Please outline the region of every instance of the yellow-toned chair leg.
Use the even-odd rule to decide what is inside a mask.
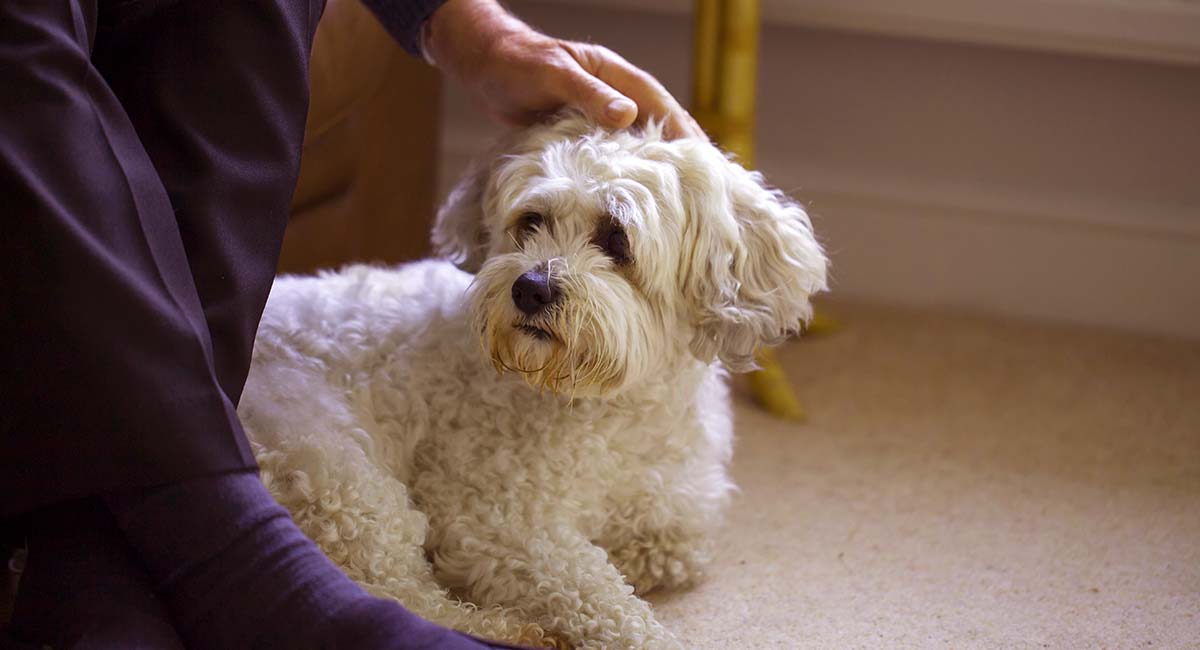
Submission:
[[[753,148],[755,89],[758,53],[759,0],[695,0],[693,48],[693,114],[710,136],[747,166],[753,166]],[[762,348],[755,356],[761,369],[749,375],[750,387],[757,401],[770,413],[778,417],[796,420],[804,419],[804,412],[773,352]]]
[[[824,312],[815,312],[813,316],[803,329],[802,334],[805,336],[820,336],[825,335],[837,330],[841,327],[840,323],[835,319]]]
[[[756,352],[756,360],[760,369],[749,374],[748,379],[752,393],[760,405],[773,415],[780,418],[798,421],[804,420],[806,416],[805,411],[796,397],[773,350],[761,348]]]

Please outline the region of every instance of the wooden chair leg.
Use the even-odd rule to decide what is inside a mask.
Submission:
[[[693,58],[693,93],[692,112],[703,127],[723,148],[735,154],[745,166],[754,166],[754,117],[759,31],[759,0],[695,0]],[[795,420],[804,419],[804,413],[774,353],[767,349],[760,349],[755,357],[761,369],[749,375],[750,386],[758,403],[775,416]]]

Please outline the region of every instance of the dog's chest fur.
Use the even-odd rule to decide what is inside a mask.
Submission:
[[[697,362],[657,384],[614,399],[571,399],[530,388],[515,373],[497,374],[485,360],[464,311],[464,295],[471,278],[444,262],[424,262],[393,270],[358,267],[318,278],[286,278],[277,282],[262,321],[241,414],[253,439],[272,447],[299,435],[322,436],[324,425],[348,439],[335,444],[352,445],[407,486],[415,506],[429,515],[433,535],[470,500],[490,502],[498,517],[560,520],[597,539],[616,508],[650,482],[667,482],[699,467],[719,465],[730,455],[731,429],[723,371]]]

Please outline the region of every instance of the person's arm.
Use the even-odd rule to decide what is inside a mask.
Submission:
[[[502,8],[496,0],[449,0],[437,7],[439,0],[400,2],[396,0],[364,0],[406,50],[423,55],[471,91],[491,115],[507,123],[521,125],[531,123],[564,106],[577,107],[601,125],[619,129],[655,116],[665,121],[668,135],[675,137],[706,137],[694,120],[657,80],[607,48],[595,44],[566,41],[541,34]]]
[[[367,7],[376,17],[396,42],[411,55],[419,57],[423,55],[421,40],[422,28],[426,22],[447,0],[361,0],[363,5]]]

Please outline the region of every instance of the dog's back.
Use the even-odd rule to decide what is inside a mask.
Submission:
[[[419,393],[396,390],[404,380],[395,373],[420,373],[420,366],[430,363],[429,335],[444,336],[466,327],[462,314],[464,294],[472,278],[447,262],[429,261],[388,268],[357,265],[315,276],[280,277],[273,286],[256,339],[253,361],[238,412],[252,443],[261,448],[279,449],[302,444],[324,447],[359,446],[402,479],[407,477],[412,448],[421,432],[410,430],[403,441],[375,430],[389,410],[408,410],[408,406],[394,402],[420,398]],[[367,392],[374,387],[384,392],[378,397]],[[397,444],[388,454],[379,450]]]

